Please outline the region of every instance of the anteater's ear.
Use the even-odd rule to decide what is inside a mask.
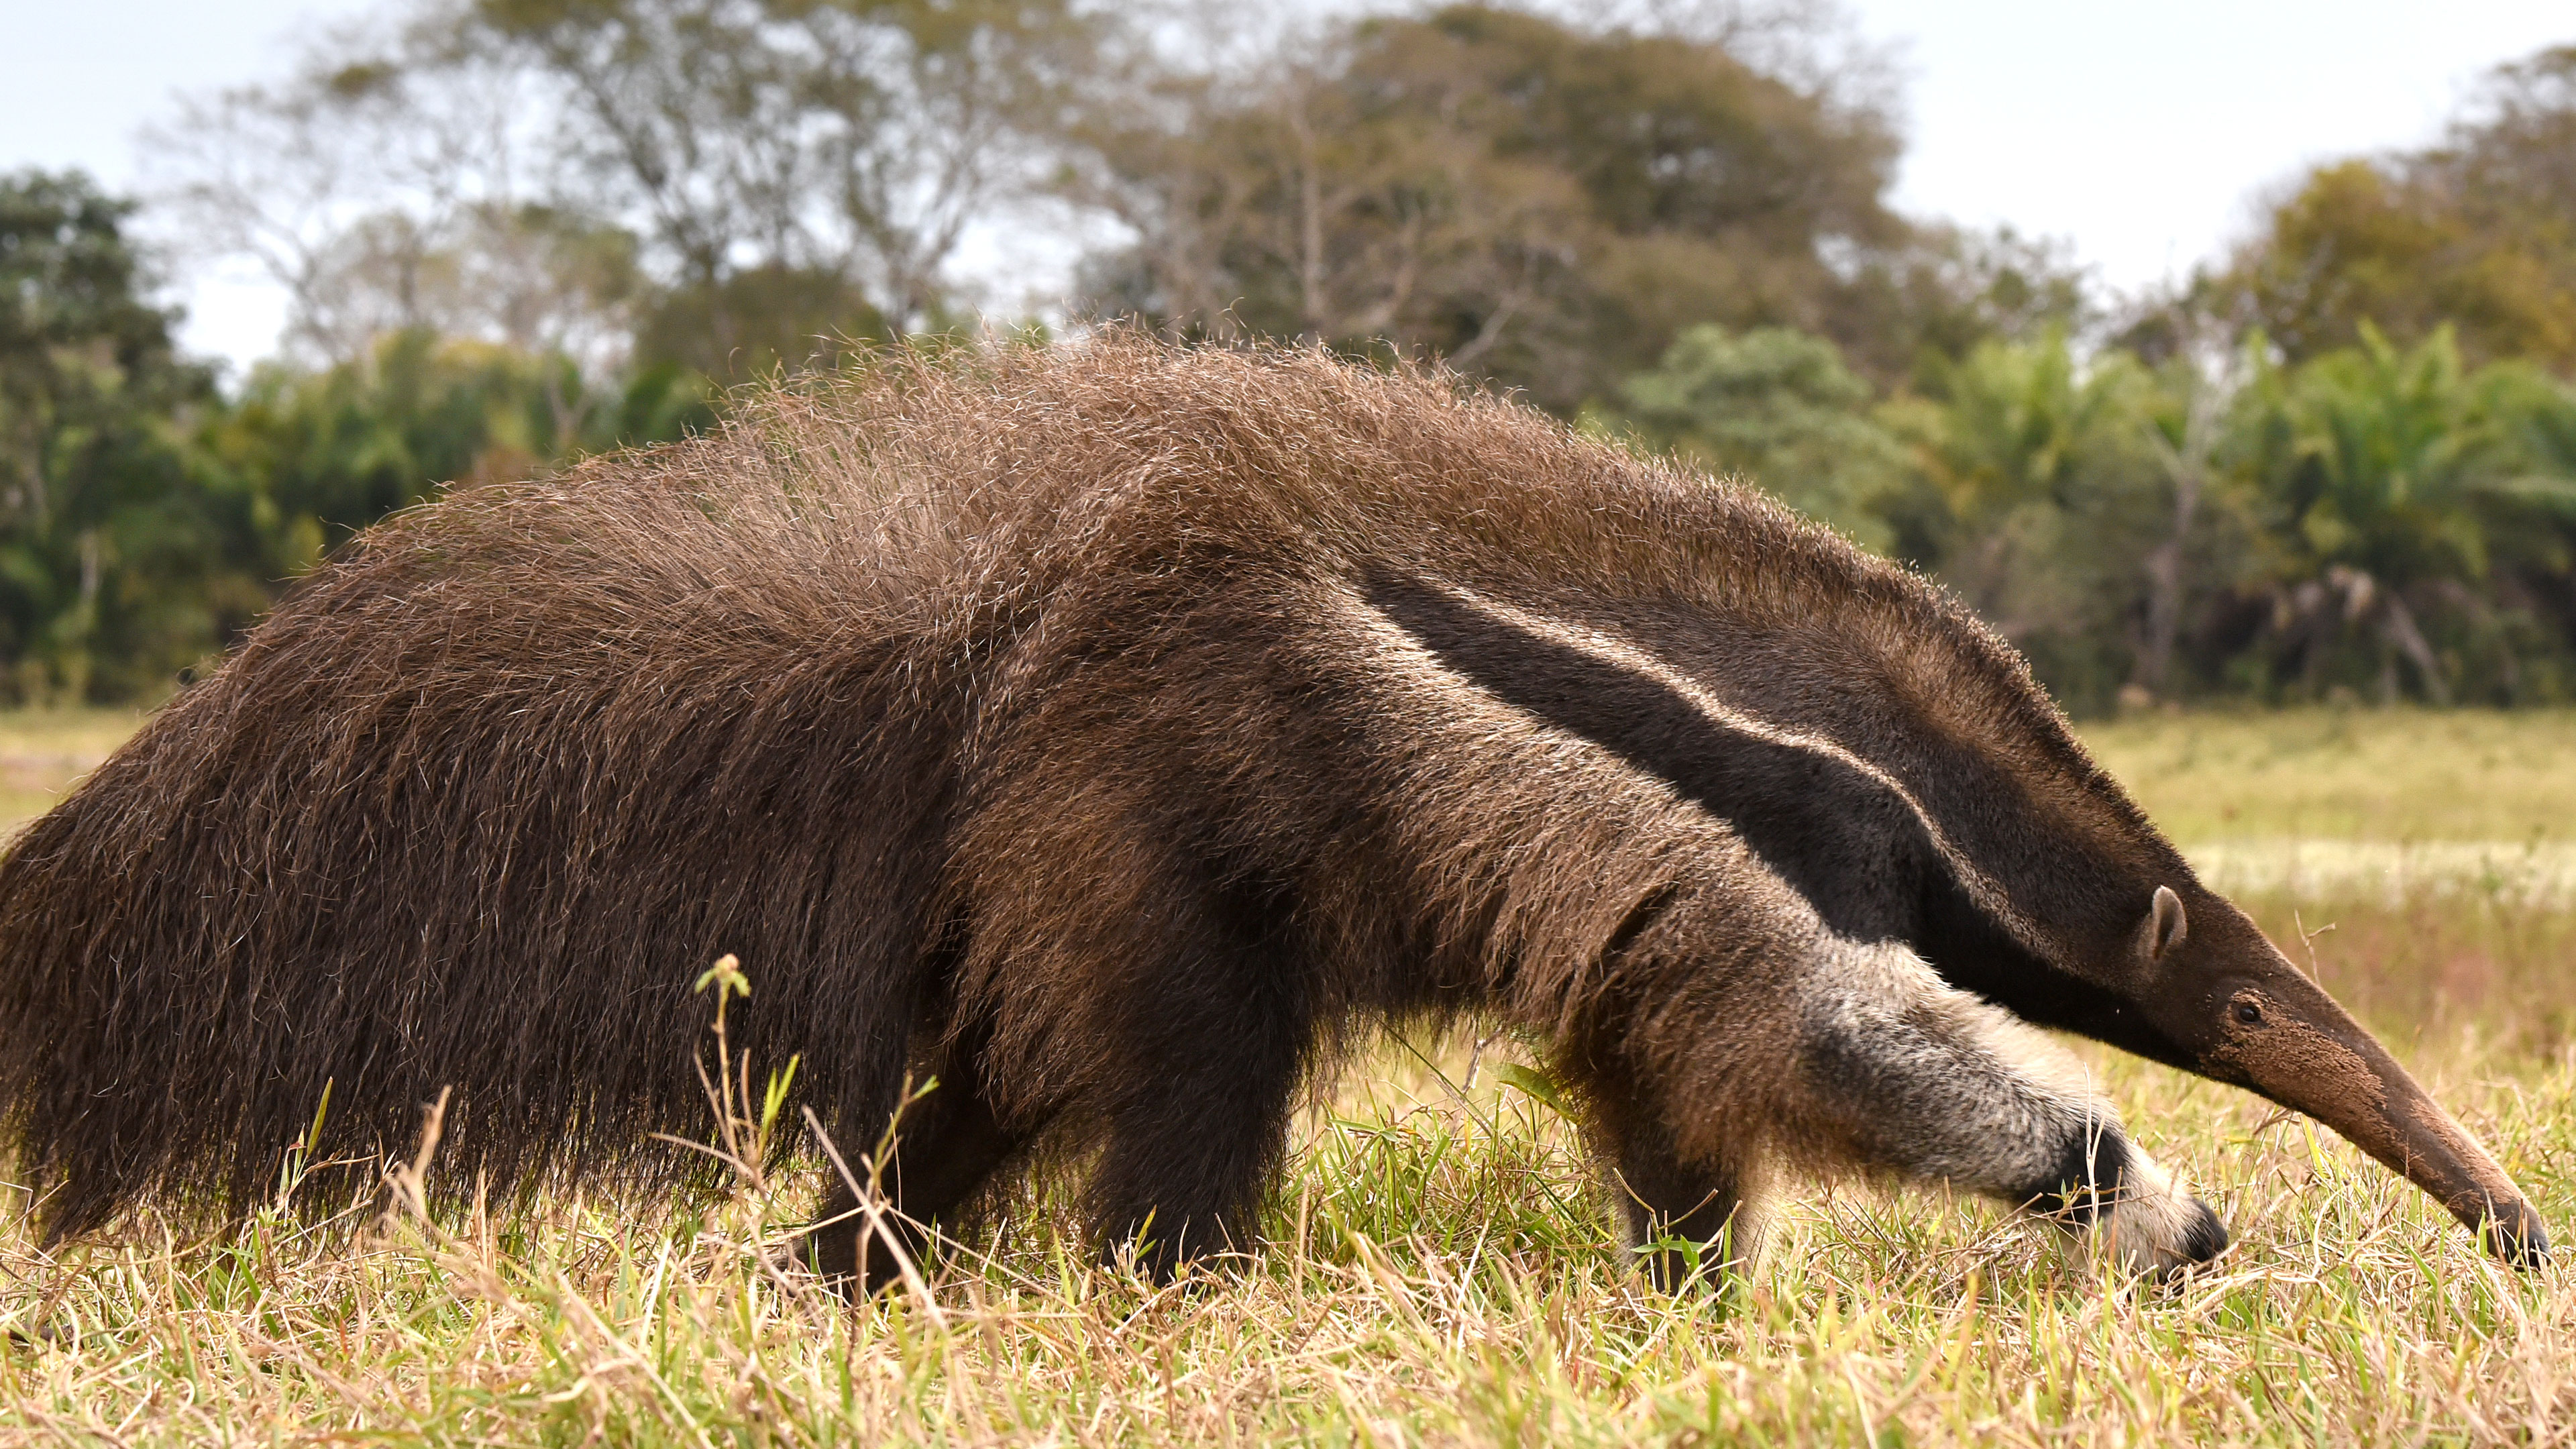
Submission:
[[[2160,885],[2155,889],[2149,915],[2142,929],[2141,937],[2146,956],[2151,961],[2160,961],[2172,950],[2183,942],[2187,934],[2188,924],[2184,906],[2178,895],[2169,887]]]

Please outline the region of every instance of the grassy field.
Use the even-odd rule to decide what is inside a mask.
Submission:
[[[2388,843],[2443,842],[2576,843],[2576,711],[2524,712],[2310,709],[2262,713],[2145,715],[2082,730],[2098,759],[2127,785],[2167,834],[2187,847],[2224,840],[2309,838]]]
[[[136,728],[140,716],[127,710],[90,709],[59,711],[0,711],[0,833],[5,833],[48,808],[69,785],[99,763]]]
[[[1161,1292],[1086,1263],[1052,1192],[1013,1203],[1006,1231],[933,1266],[920,1287],[852,1311],[766,1264],[817,1188],[811,1171],[656,1213],[626,1203],[559,1201],[528,1217],[426,1217],[379,1193],[329,1232],[280,1216],[222,1243],[176,1241],[150,1221],[56,1257],[0,1224],[0,1439],[63,1443],[1154,1444],[1733,1444],[2558,1443],[2576,1441],[2576,1295],[2563,1268],[2523,1276],[2493,1267],[2430,1201],[2308,1123],[2206,1082],[2081,1047],[2148,1146],[2198,1184],[2240,1236],[2216,1270],[2170,1289],[2117,1282],[2041,1228],[1976,1203],[1847,1183],[1797,1189],[1758,1268],[1714,1299],[1664,1300],[1627,1270],[1568,1123],[1514,1081],[1509,1041],[1392,1043],[1318,1096],[1268,1214],[1266,1251]],[[2522,1181],[2561,1240],[2576,1222],[2576,915],[2550,875],[2576,789],[2576,718],[2362,712],[2131,720],[2092,732],[2099,753],[2215,878],[2245,881],[2249,908],[2373,1024]],[[29,803],[115,737],[117,720],[0,720],[0,771]]]

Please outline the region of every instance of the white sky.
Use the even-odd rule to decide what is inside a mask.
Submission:
[[[7,52],[0,56],[0,169],[82,167],[113,191],[128,191],[136,184],[140,127],[169,116],[178,93],[212,91],[280,76],[315,27],[348,21],[375,8],[373,0],[0,0],[0,36],[7,36]],[[271,352],[285,321],[283,298],[274,289],[231,279],[181,275],[173,291],[190,313],[181,339],[191,349],[244,362]]]
[[[2166,0],[2154,5],[2055,0],[1852,0],[1864,33],[1900,45],[1910,144],[1897,198],[1906,211],[2066,238],[2112,287],[2137,289],[2213,255],[2250,226],[2252,197],[2315,160],[2428,140],[2485,67],[2576,38],[2576,6],[2532,0]],[[0,91],[0,168],[85,166],[115,189],[133,184],[138,127],[169,112],[171,95],[273,77],[315,27],[368,13],[373,0],[0,0],[0,33],[10,41]],[[271,349],[283,312],[275,295],[236,280],[179,278],[190,346],[243,361]]]
[[[2565,0],[2167,0],[2154,4],[2067,0],[1855,0],[1864,33],[1904,43],[1909,149],[1896,197],[1901,210],[2067,238],[2110,285],[2131,290],[2186,271],[2252,229],[2255,199],[2318,160],[2430,141],[2489,66],[2576,39],[2576,7]]]

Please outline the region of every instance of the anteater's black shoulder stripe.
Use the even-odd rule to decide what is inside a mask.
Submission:
[[[1369,603],[1454,671],[1511,705],[1560,730],[1595,743],[1724,821],[1769,869],[1806,899],[1831,931],[1862,942],[1902,941],[1951,984],[1995,1002],[2036,1023],[2082,1033],[2169,1062],[2173,1049],[2151,1033],[2110,992],[2047,964],[1977,905],[1914,803],[1890,782],[1844,754],[1728,720],[1654,675],[1439,586],[1381,573],[1363,583]]]
[[[1923,944],[1922,904],[1931,876],[1949,874],[1936,845],[1915,809],[1885,782],[1833,754],[1765,735],[1714,716],[1670,684],[1564,639],[1554,638],[1446,590],[1409,580],[1381,576],[1365,586],[1371,603],[1452,669],[1507,703],[1668,782],[1678,793],[1729,824],[1766,866],[1809,901],[1829,928],[1851,940]]]

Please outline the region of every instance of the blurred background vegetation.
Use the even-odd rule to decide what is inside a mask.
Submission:
[[[1434,357],[1585,427],[1744,477],[1953,588],[2030,655],[2045,682],[2079,714],[2196,700],[2563,704],[2576,689],[2576,45],[2498,69],[2428,149],[2325,163],[2280,193],[2241,250],[2153,296],[2107,297],[2060,247],[1896,213],[1887,200],[1903,142],[1880,70],[1817,7],[1454,5],[1259,28],[1216,7],[1139,10],[1056,0],[411,0],[382,27],[318,44],[287,80],[189,100],[151,142],[165,180],[143,198],[105,195],[79,174],[0,174],[0,704],[148,702],[235,637],[286,583],[357,529],[442,487],[551,473],[581,455],[707,427],[746,382],[864,363],[868,342],[1002,326],[1060,333],[1127,316],[1188,340],[1307,339],[1366,358]],[[235,378],[179,353],[160,285],[177,267],[253,265],[293,298],[278,355]],[[1073,288],[997,319],[956,282],[961,253],[997,232],[1047,238],[1072,258]]]

